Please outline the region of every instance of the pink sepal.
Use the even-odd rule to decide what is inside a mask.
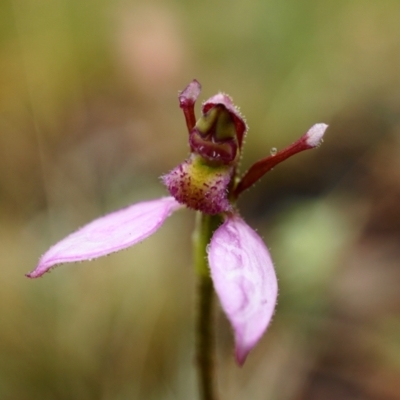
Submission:
[[[251,228],[237,215],[229,218],[214,232],[208,251],[208,256],[212,279],[223,309],[233,327],[235,339],[236,359],[239,365],[243,364],[250,350],[257,344],[270,322],[274,312],[277,296],[277,280],[269,252],[262,240],[255,231]]]
[[[127,248],[143,240],[157,231],[168,217],[176,210],[182,206],[172,197],[166,197],[157,200],[142,202],[112,213],[97,219],[68,236],[50,248],[41,258],[36,269],[26,275],[28,278],[35,278],[39,277],[56,265],[64,263],[88,260],[107,255],[114,252]]]

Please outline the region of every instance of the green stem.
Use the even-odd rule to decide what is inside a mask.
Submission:
[[[198,303],[196,331],[196,356],[200,395],[200,400],[217,400],[214,387],[215,383],[214,363],[213,350],[214,346],[213,315],[214,292],[207,259],[207,246],[215,229],[220,223],[220,218],[216,216],[210,216],[197,212],[196,227],[194,234],[194,246],[195,264],[197,275],[199,280],[198,287]]]

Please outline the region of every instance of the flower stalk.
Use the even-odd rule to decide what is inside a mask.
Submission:
[[[197,297],[196,334],[196,359],[200,400],[216,400],[215,377],[214,351],[215,347],[214,326],[214,307],[215,301],[213,284],[211,279],[209,266],[207,259],[207,246],[215,230],[221,223],[219,216],[212,216],[197,212],[196,215],[196,224],[193,236],[194,257],[195,267],[198,279]]]

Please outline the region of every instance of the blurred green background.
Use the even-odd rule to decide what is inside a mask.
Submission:
[[[317,121],[330,124],[322,147],[299,155],[277,167],[241,199],[240,208],[247,221],[260,232],[271,250],[280,284],[279,305],[272,325],[241,370],[234,363],[231,331],[220,309],[217,314],[217,371],[221,399],[288,400],[400,399],[400,42],[400,1],[344,0],[253,0],[186,2],[182,1],[42,0],[0,0],[0,258],[0,400],[59,399],[197,399],[194,365],[194,325],[195,287],[190,238],[195,216],[190,210],[175,214],[155,236],[131,249],[96,261],[61,267],[35,282],[23,277],[51,244],[97,216],[138,201],[167,194],[157,178],[187,157],[187,132],[176,94],[195,77],[203,84],[202,100],[221,90],[230,94],[250,124],[242,165],[243,170],[275,148],[290,144]]]

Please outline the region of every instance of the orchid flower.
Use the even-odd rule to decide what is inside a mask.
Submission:
[[[227,94],[219,93],[202,104],[202,116],[196,121],[194,107],[202,86],[194,79],[179,95],[180,106],[184,113],[189,133],[190,154],[184,162],[161,178],[171,196],[138,203],[95,220],[51,247],[40,259],[36,269],[26,275],[30,278],[40,277],[56,265],[92,259],[122,250],[142,241],[157,231],[172,213],[185,207],[197,211],[205,216],[210,216],[217,222],[210,233],[211,238],[205,249],[212,282],[223,309],[232,326],[235,340],[236,359],[239,365],[243,364],[249,352],[258,342],[270,323],[276,305],[277,293],[277,279],[269,252],[262,239],[241,217],[236,207],[236,201],[239,195],[280,162],[301,151],[317,147],[321,143],[327,124],[317,124],[292,145],[257,162],[239,180],[237,168],[247,128],[246,122]]]

